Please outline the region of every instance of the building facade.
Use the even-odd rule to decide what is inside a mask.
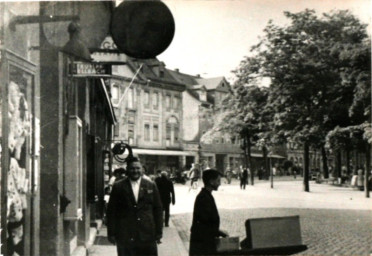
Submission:
[[[118,58],[125,62],[118,65],[112,64],[112,77],[109,82],[110,84],[113,104],[119,123],[114,133],[114,140],[128,143],[133,149],[134,154],[139,156],[147,174],[151,175],[155,174],[157,170],[166,170],[172,173],[182,170],[183,160],[187,152],[183,151],[183,129],[182,93],[185,89],[185,85],[176,81],[169,73],[164,64],[156,59],[144,60],[138,60],[128,57],[123,54],[118,52],[110,37],[107,37],[101,45],[101,50],[99,50],[92,56],[98,61],[102,61],[106,58],[110,58],[105,48],[109,48],[119,56]],[[115,164],[119,166],[120,162]]]
[[[172,75],[177,81],[182,82],[186,85],[186,89],[183,93],[183,102],[184,124],[183,129],[184,135],[183,139],[184,145],[184,149],[194,153],[195,158],[188,157],[185,162],[186,169],[190,168],[192,162],[198,163],[202,169],[209,168],[215,168],[220,171],[233,170],[238,171],[243,159],[243,152],[240,146],[240,141],[226,134],[221,134],[208,143],[202,140],[202,136],[213,126],[213,122],[218,113],[218,109],[224,97],[231,93],[231,87],[224,77],[208,78],[202,78],[198,75],[194,76],[182,73],[178,70],[170,71]]]
[[[72,17],[80,17],[81,27],[85,27],[83,16],[87,13],[99,17],[100,23],[107,26],[113,4],[108,2],[0,2],[1,36],[0,40],[1,52],[1,205],[7,207],[1,207],[1,255],[73,255],[82,250],[84,256],[90,235],[90,228],[97,218],[102,218],[103,210],[103,171],[104,159],[110,149],[111,134],[116,120],[108,93],[101,74],[97,74],[95,66],[90,61],[88,47],[101,32],[85,30],[85,39],[91,37],[86,46],[78,33],[80,26],[72,21]],[[76,49],[85,50],[87,56],[75,55]],[[99,25],[91,28],[99,29]]]

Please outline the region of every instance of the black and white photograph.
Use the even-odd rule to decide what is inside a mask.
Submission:
[[[47,1],[0,0],[0,256],[156,256],[281,255],[372,256],[372,104],[371,59],[372,2],[368,0],[120,0]]]

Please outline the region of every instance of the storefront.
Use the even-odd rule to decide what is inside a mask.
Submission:
[[[178,172],[183,171],[184,165],[184,160],[185,156],[192,156],[192,154],[186,151],[170,150],[145,149],[144,149],[134,148],[133,151],[134,155],[136,155],[140,158],[141,162],[144,167],[146,174],[151,175],[155,175],[157,170],[167,171],[170,175]]]
[[[2,49],[1,54],[1,73],[3,85],[1,89],[1,171],[1,200],[2,204],[1,211],[1,226],[3,229],[1,235],[1,240],[3,244],[2,251],[11,255],[15,253],[20,255],[31,254],[35,249],[35,242],[37,234],[39,197],[38,191],[39,185],[39,139],[40,127],[39,116],[35,108],[35,85],[36,65],[25,59],[15,53],[8,50]]]

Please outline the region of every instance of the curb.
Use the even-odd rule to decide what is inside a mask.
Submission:
[[[90,231],[88,243],[87,241],[86,245],[86,249],[88,250],[94,243],[95,239],[101,228],[103,223],[102,220],[96,220],[95,223],[96,223],[95,227],[90,227]]]
[[[95,223],[94,227],[90,227],[89,235],[89,239],[85,246],[79,246],[75,249],[71,255],[72,256],[85,256],[89,255],[89,253],[88,251],[93,245],[97,235],[102,226],[102,220],[96,220]]]
[[[170,217],[169,223],[169,227],[164,227],[163,230],[163,243],[159,245],[158,246],[158,255],[163,256],[188,256],[189,254],[187,249],[186,249],[184,244],[171,218]]]

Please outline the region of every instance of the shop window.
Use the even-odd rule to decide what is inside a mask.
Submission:
[[[149,141],[150,139],[150,126],[149,124],[145,124],[144,127],[144,139],[145,141]]]
[[[159,128],[157,124],[156,123],[153,127],[153,139],[154,141],[158,141],[159,139]]]
[[[34,75],[35,69],[31,64],[19,59],[11,54],[8,54],[5,50],[1,52],[1,61],[4,62],[4,72],[9,72],[4,81],[7,86],[7,90],[1,90],[0,95],[7,92],[7,102],[2,102],[4,95],[0,98],[0,107],[4,104],[8,106],[8,113],[0,113],[1,117],[9,127],[9,130],[5,132],[0,129],[0,138],[8,137],[7,144],[8,150],[0,150],[0,156],[8,158],[9,169],[4,170],[0,176],[4,175],[8,175],[7,181],[4,185],[5,180],[1,179],[1,188],[7,198],[8,207],[4,206],[6,213],[6,218],[1,219],[1,226],[4,227],[3,232],[8,232],[8,239],[1,242],[7,243],[8,249],[5,255],[28,255],[30,252],[25,252],[23,244],[29,242],[30,235],[29,228],[32,222],[33,214],[27,204],[31,194],[37,190],[37,178],[39,174],[34,156],[39,154],[39,122],[33,118],[34,108]],[[21,62],[23,67],[18,66]],[[27,67],[28,70],[23,70]]]

